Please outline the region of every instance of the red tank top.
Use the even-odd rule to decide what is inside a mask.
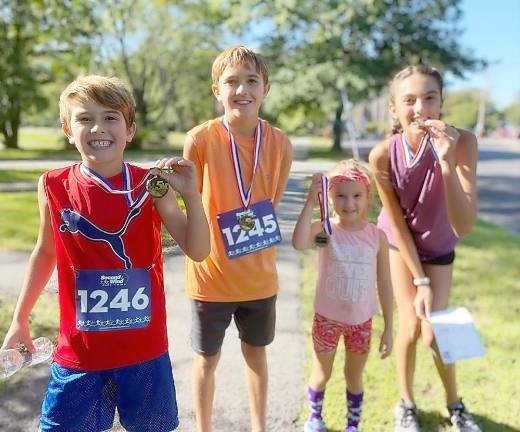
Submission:
[[[59,290],[60,321],[58,343],[54,360],[63,367],[85,370],[101,370],[135,364],[153,359],[167,351],[167,340],[161,240],[161,220],[143,184],[131,195],[109,193],[93,176],[89,176],[77,165],[47,172],[44,176],[44,185],[50,212],[56,252]],[[120,296],[109,305],[102,291],[111,287],[101,287],[89,301],[89,308],[102,312],[91,315],[99,318],[86,321],[79,318],[78,311],[86,306],[87,299],[82,297],[78,287],[82,274],[91,272],[110,275],[100,277],[117,284],[127,277],[125,271],[133,272],[137,268],[149,277],[148,290],[134,299]],[[128,164],[124,164],[122,173],[106,180],[113,189],[131,189],[138,185],[146,174],[147,170]],[[133,305],[142,310],[144,296],[146,296],[146,320],[139,318],[126,319],[127,323],[139,320],[142,324],[125,324],[125,314],[131,313]],[[122,324],[109,328],[96,328],[96,322],[103,326],[111,320],[103,320],[103,312],[112,310],[114,306],[119,314],[117,318]]]

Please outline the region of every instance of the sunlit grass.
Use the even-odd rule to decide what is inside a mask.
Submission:
[[[27,251],[31,250],[34,245],[37,238],[39,219],[39,214],[37,200],[37,192],[4,192],[0,194],[0,213],[2,216],[0,219],[0,250]]]
[[[0,170],[0,183],[25,182],[37,182],[39,178],[44,171],[42,168],[38,170]]]
[[[451,306],[466,306],[472,313],[486,349],[485,358],[466,360],[457,365],[459,392],[486,432],[511,432],[520,430],[520,385],[517,379],[518,363],[517,358],[520,351],[520,305],[518,301],[520,294],[520,239],[503,230],[479,220],[474,231],[469,237],[463,240],[457,249]],[[382,319],[375,316],[371,354],[364,373],[365,397],[362,430],[372,432],[393,430],[393,409],[399,397],[395,369],[394,354],[388,360],[380,360],[376,354],[382,327]],[[422,412],[423,431],[445,431],[450,430],[441,414],[445,405],[444,391],[427,348],[419,343],[414,387],[417,403]],[[334,366],[334,371],[327,387],[324,409],[324,416],[330,431],[342,431],[345,425],[345,384],[343,373],[344,354],[341,342]],[[302,254],[302,301],[306,317],[304,326],[307,334],[309,359],[311,350],[310,337],[310,327],[316,272],[316,260],[313,252]],[[309,410],[304,404],[300,420],[302,424]],[[310,359],[306,371],[310,374]]]

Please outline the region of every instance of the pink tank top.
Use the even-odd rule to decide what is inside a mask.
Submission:
[[[377,256],[379,249],[379,235],[377,227],[373,224],[369,223],[362,229],[357,231],[348,231],[341,228],[337,224],[332,224],[332,235],[327,246],[318,250],[319,268],[314,305],[316,313],[335,321],[350,325],[360,324],[372,318],[378,311],[376,290],[377,270]]]

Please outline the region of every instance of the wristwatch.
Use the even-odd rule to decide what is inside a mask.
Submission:
[[[427,277],[413,278],[413,285],[417,287],[420,286],[429,286],[431,283],[430,278],[426,276]]]

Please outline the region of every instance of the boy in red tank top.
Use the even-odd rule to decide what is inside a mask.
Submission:
[[[175,390],[168,352],[162,260],[161,229],[162,223],[186,254],[193,260],[203,260],[209,252],[208,226],[197,187],[195,167],[192,162],[180,157],[159,160],[152,171],[123,162],[124,149],[136,133],[134,99],[119,79],[92,75],[79,78],[67,86],[60,98],[60,114],[63,131],[81,155],[81,163],[44,173],[39,181],[38,194],[41,221],[38,240],[30,258],[29,267],[13,317],[2,348],[11,348],[23,343],[34,352],[29,326],[29,315],[56,264],[58,270],[60,321],[59,334],[47,392],[43,402],[39,430],[66,431],[77,430],[97,432],[111,428],[117,406],[121,423],[126,429],[136,431],[172,431],[178,424]],[[146,184],[152,175],[157,175],[167,182],[165,196],[153,198]],[[186,206],[186,216],[179,208],[173,190],[180,192]]]
[[[281,239],[274,209],[279,202],[286,186],[292,159],[292,147],[285,134],[259,117],[259,109],[269,90],[268,73],[264,58],[246,47],[238,46],[223,51],[214,61],[212,71],[214,95],[224,107],[224,116],[205,122],[188,132],[183,155],[195,163],[204,207],[210,223],[211,251],[207,259],[199,263],[186,259],[186,284],[188,294],[192,300],[192,346],[195,351],[193,365],[193,383],[197,428],[199,432],[210,432],[214,391],[215,374],[226,329],[233,317],[239,330],[242,352],[247,365],[247,384],[251,415],[251,430],[257,432],[266,431],[267,368],[266,347],[274,338],[276,292],[278,288],[274,246]]]

